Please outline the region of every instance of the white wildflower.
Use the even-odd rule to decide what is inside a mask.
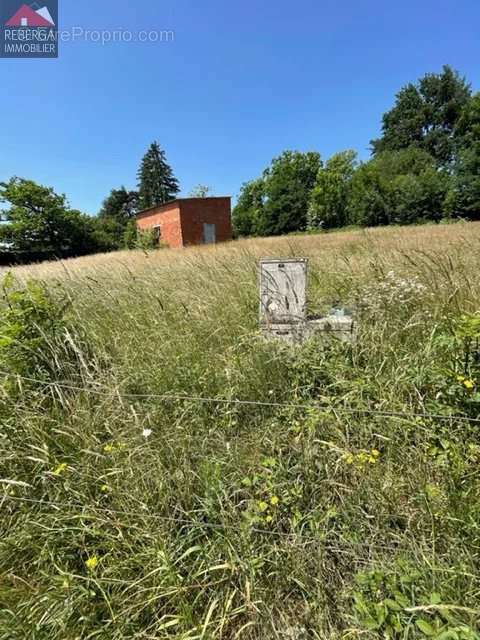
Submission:
[[[146,438],[150,437],[152,434],[152,430],[150,429],[144,429],[142,435]]]

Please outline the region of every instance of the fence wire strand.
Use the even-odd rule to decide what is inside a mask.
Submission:
[[[86,393],[103,397],[120,398],[128,400],[153,399],[169,401],[188,401],[202,403],[249,406],[274,407],[278,408],[310,410],[314,408],[349,414],[376,415],[383,417],[402,418],[408,419],[412,418],[431,419],[451,422],[456,421],[462,421],[470,423],[480,423],[480,418],[457,415],[449,415],[426,412],[402,411],[392,411],[373,408],[360,408],[340,406],[332,404],[313,402],[309,404],[303,403],[292,403],[250,400],[235,398],[225,398],[198,396],[174,393],[163,394],[143,393],[128,393],[117,391],[107,391],[74,385],[63,381],[49,381],[21,375],[0,371],[0,375],[9,378],[14,378],[50,387]]]
[[[35,504],[46,507],[62,509],[77,509],[81,511],[89,508],[99,513],[116,516],[143,518],[185,526],[189,525],[214,530],[240,532],[239,524],[232,524],[224,523],[220,524],[170,516],[164,516],[142,511],[131,511],[117,510],[93,505],[40,500],[18,496],[13,496],[7,493],[0,493],[0,500],[7,500],[30,504]],[[246,531],[288,540],[297,539],[319,543],[323,542],[322,537],[304,534],[300,531],[284,532],[271,529],[263,529],[256,527],[249,527]],[[381,549],[387,551],[398,551],[402,549],[401,545],[390,545],[380,544],[372,540],[371,542],[359,541],[352,542],[339,540],[337,545],[346,544],[359,547]],[[341,553],[352,553],[335,546],[326,544],[322,547],[326,550],[335,551]],[[91,518],[98,514],[81,513],[82,517]]]

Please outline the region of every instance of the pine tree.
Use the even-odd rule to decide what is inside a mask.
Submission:
[[[166,162],[165,153],[160,147],[157,142],[153,142],[143,158],[138,172],[139,202],[140,209],[145,209],[160,204],[164,203],[175,198],[176,194],[180,191],[178,182],[170,165]]]

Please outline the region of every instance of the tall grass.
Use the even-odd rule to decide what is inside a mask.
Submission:
[[[455,335],[459,317],[479,310],[480,224],[459,224],[244,241],[219,246],[153,253],[126,252],[14,269],[19,289],[32,277],[42,281],[54,305],[65,305],[63,328],[51,332],[45,323],[28,348],[42,351],[29,376],[50,384],[5,377],[0,400],[0,506],[0,639],[47,640],[154,638],[334,639],[343,637],[476,639],[480,612],[479,551],[480,547],[479,454],[475,364],[466,371],[464,342]],[[323,313],[339,302],[354,308],[359,325],[357,341],[351,346],[320,338],[294,349],[262,341],[258,333],[257,261],[260,256],[310,257],[310,311]],[[181,400],[177,396],[258,401],[258,405]],[[0,366],[14,372],[0,341]],[[384,416],[381,410],[404,412],[405,416]],[[414,416],[431,412],[445,419]]]

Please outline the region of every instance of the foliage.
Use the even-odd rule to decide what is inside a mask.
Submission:
[[[308,211],[308,220],[307,224],[309,229],[328,229],[334,227],[342,227],[348,223],[348,214],[347,210],[350,194],[352,179],[355,171],[357,155],[354,151],[350,150],[335,154],[327,161],[326,166],[320,169],[317,175],[316,182],[311,194]]]
[[[262,177],[250,182],[244,183],[236,206],[233,212],[234,232],[236,236],[255,235],[278,235],[295,231],[306,230],[308,202],[321,164],[320,154],[313,152],[304,153],[287,150],[280,156],[272,160],[271,166],[264,171]]]
[[[451,187],[445,205],[446,214],[450,217],[463,217],[472,220],[480,220],[480,140],[469,148],[461,149],[457,155]]]
[[[123,186],[119,189],[113,189],[110,194],[104,201],[101,209],[97,217],[93,219],[93,224],[95,228],[97,238],[102,241],[105,247],[109,250],[123,248],[125,244],[124,237],[129,224],[135,216],[138,209],[138,193],[135,191],[127,191]]]
[[[480,94],[477,93],[464,108],[456,127],[457,151],[456,159],[453,169],[453,178],[445,205],[446,214],[450,217],[463,217],[475,220],[480,219]]]
[[[172,200],[180,190],[178,182],[174,175],[171,167],[166,160],[165,153],[160,147],[157,142],[153,142],[143,158],[138,172],[139,206],[141,210]]]
[[[129,191],[123,186],[118,189],[112,189],[108,197],[103,201],[101,210],[98,215],[101,218],[114,219],[122,224],[126,224],[130,219],[134,217],[138,210],[138,192],[132,190]]]
[[[17,251],[32,252],[50,252],[60,255],[85,254],[96,250],[98,246],[93,231],[91,219],[76,210],[70,208],[65,196],[56,194],[52,188],[39,185],[30,180],[14,177],[8,182],[0,182],[0,201],[8,203],[10,207],[4,211],[7,223],[0,226],[1,240]]]
[[[400,151],[386,151],[379,154],[369,162],[360,166],[352,180],[351,195],[349,203],[350,222],[366,226],[373,226],[381,224],[408,224],[420,220],[439,220],[442,215],[442,209],[448,186],[448,176],[436,168],[434,159],[426,152],[413,146]]]
[[[141,230],[137,229],[135,244],[135,248],[146,250],[155,248],[158,246],[158,242],[156,238],[152,229],[147,229]]]
[[[212,191],[210,187],[206,185],[201,184],[197,184],[192,190],[189,195],[189,197],[196,198],[204,198],[209,197]]]
[[[96,242],[100,250],[108,251],[118,249],[123,247],[123,242],[122,242],[126,227],[126,225],[113,217],[102,217],[98,216],[91,219],[91,225]]]
[[[137,237],[137,223],[135,219],[130,219],[125,228],[123,236],[123,244],[126,249],[131,249],[135,248]]]
[[[242,185],[241,191],[236,205],[233,211],[233,229],[235,237],[257,235],[259,232],[259,222],[263,212],[265,196],[265,184],[263,178],[248,182]]]
[[[429,638],[433,640],[480,640],[480,636],[475,630],[467,609],[449,605],[442,595],[442,585],[438,585],[438,592],[434,576],[429,575],[428,566],[422,570],[409,564],[408,560],[399,558],[394,571],[374,570],[358,573],[355,578],[356,586],[352,593],[353,601],[354,619],[359,629],[365,632],[377,632],[379,636],[387,640],[401,640],[407,636],[413,640]]]
[[[306,153],[302,153],[298,151],[285,151],[281,156],[274,158],[269,168],[265,170],[263,177],[265,188],[265,200],[262,214],[259,219],[258,228],[260,235],[278,235],[292,231],[305,230],[307,225],[307,214],[309,198],[322,163],[318,152],[311,151]]]
[[[8,273],[3,279],[0,315],[0,366],[3,371],[26,376],[50,377],[55,371],[56,362],[61,353],[65,356],[64,342],[66,329],[65,314],[69,306],[68,301],[63,298],[55,300],[46,287],[36,280],[29,280],[24,289],[19,288],[12,274]],[[10,386],[13,380],[9,380]]]
[[[428,73],[415,84],[410,83],[401,89],[396,98],[396,105],[383,116],[382,137],[371,142],[375,155],[386,150],[395,151],[413,146],[423,149],[433,157],[437,165],[444,167],[454,159],[456,146],[454,138],[455,128],[464,108],[470,99],[471,91],[468,82],[449,66],[444,66],[442,73]]]

